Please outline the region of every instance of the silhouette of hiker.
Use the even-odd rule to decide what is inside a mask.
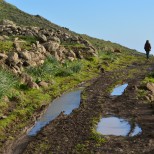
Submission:
[[[151,50],[151,46],[148,39],[147,41],[146,39],[146,42],[144,46],[144,48],[146,52],[147,59],[149,59],[149,53]]]

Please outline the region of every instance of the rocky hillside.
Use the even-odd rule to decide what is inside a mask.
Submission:
[[[25,13],[14,6],[2,0],[0,0],[0,82],[0,149],[0,154],[4,150],[9,143],[18,138],[18,134],[25,132],[32,125],[39,116],[42,110],[56,97],[60,95],[67,90],[76,86],[80,83],[88,80],[104,72],[122,68],[130,65],[134,62],[143,60],[143,56],[133,50],[129,49],[118,44],[90,37],[86,35],[77,34],[65,28],[60,27],[37,15],[36,16]]]
[[[18,73],[20,74],[23,69],[23,67],[32,66],[36,66],[44,63],[44,60],[46,57],[51,55],[55,57],[57,61],[59,61],[63,63],[66,59],[72,61],[76,59],[88,58],[92,56],[97,56],[97,52],[93,46],[86,40],[81,37],[71,35],[67,33],[60,30],[48,29],[47,29],[36,27],[15,26],[17,25],[11,21],[7,20],[3,20],[0,24],[0,40],[3,47],[1,47],[1,55],[0,53],[1,62],[4,63],[13,69],[14,73]]]

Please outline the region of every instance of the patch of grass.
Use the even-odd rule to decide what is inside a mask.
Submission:
[[[38,15],[31,15],[20,10],[17,7],[13,6],[13,5],[1,0],[0,3],[0,21],[4,19],[7,19],[13,21],[19,25],[32,26],[36,26],[40,27],[49,28],[58,29],[58,27],[64,31],[66,31],[65,29],[61,28],[55,24],[53,23],[52,23],[46,19]]]
[[[88,150],[86,150],[86,145],[82,144],[77,144],[75,148],[76,152],[80,153],[84,153]]]
[[[17,85],[17,78],[13,77],[15,76],[9,72],[2,69],[0,69],[0,98],[2,98],[2,96],[7,95],[8,95],[11,90],[11,88],[12,88]]]
[[[143,97],[142,98],[144,97],[149,93],[145,90],[143,89],[138,89],[137,92],[137,97],[141,97],[139,98]]]
[[[33,76],[37,81],[39,77],[40,80],[48,80],[52,77],[65,77],[73,75],[74,73],[78,73],[81,70],[82,66],[81,62],[77,61],[72,62],[68,62],[68,61],[63,64],[59,63],[54,57],[48,57],[48,58],[42,66],[38,67],[32,67],[28,69],[27,68],[27,72]]]
[[[11,113],[8,114],[6,119],[4,119],[0,120],[0,138],[4,140],[7,139],[7,136],[4,136],[3,133],[5,133],[6,130],[10,132],[12,135],[20,130],[26,126],[29,121],[29,120],[33,120],[32,116],[37,110],[39,113],[39,109],[43,106],[41,105],[47,105],[50,101],[51,99],[49,95],[42,92],[42,90],[32,89],[30,89],[23,92],[21,91],[20,90],[20,94],[17,96],[20,97],[19,101],[16,105],[16,106]],[[8,106],[5,107],[5,106],[4,102],[3,104],[3,108],[5,108]],[[16,94],[18,91],[19,90],[16,90]],[[0,103],[1,105],[1,101]]]
[[[12,51],[14,49],[13,46],[13,42],[11,41],[0,41],[0,52],[7,52],[5,53]]]
[[[149,82],[150,82],[154,83],[154,73],[153,72],[146,77],[145,78],[142,83],[145,84]]]
[[[90,137],[90,139],[95,141],[95,142],[98,144],[96,145],[101,144],[105,142],[105,140],[102,136],[102,135],[97,132],[93,132]]]
[[[37,37],[33,36],[17,36],[18,38],[23,40],[27,42],[28,44],[37,43],[35,42],[39,39]]]
[[[100,115],[98,118],[93,118],[92,124],[93,126],[91,130],[90,140],[94,140],[95,141],[97,145],[101,144],[105,142],[105,140],[101,134],[96,131],[96,127],[101,117]]]

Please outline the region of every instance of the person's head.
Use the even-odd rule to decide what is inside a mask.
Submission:
[[[149,43],[149,40],[146,40],[146,43]]]

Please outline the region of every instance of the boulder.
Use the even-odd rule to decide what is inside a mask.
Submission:
[[[2,20],[0,24],[5,25],[5,26],[10,25],[14,27],[17,25],[12,21],[5,19],[6,20]]]
[[[25,50],[24,51],[19,53],[20,58],[22,58],[22,59],[31,61],[31,53],[30,55],[29,51]]]
[[[7,64],[10,65],[8,66],[15,65],[20,61],[17,53],[15,52],[11,52],[8,54],[8,58],[5,60],[7,60]]]
[[[52,41],[60,43],[61,42],[59,38],[55,36],[50,36],[48,39]]]
[[[59,48],[60,44],[56,42],[52,41],[48,41],[50,42],[47,42],[43,44],[46,50],[50,52],[55,51]]]
[[[46,53],[46,50],[44,46],[39,43],[39,41],[36,41],[36,48],[37,52],[44,53]]]
[[[47,37],[45,35],[41,34],[39,34],[39,38],[41,42],[47,42]]]
[[[76,58],[76,54],[72,51],[74,50],[70,50],[68,53],[68,56],[71,57]]]

